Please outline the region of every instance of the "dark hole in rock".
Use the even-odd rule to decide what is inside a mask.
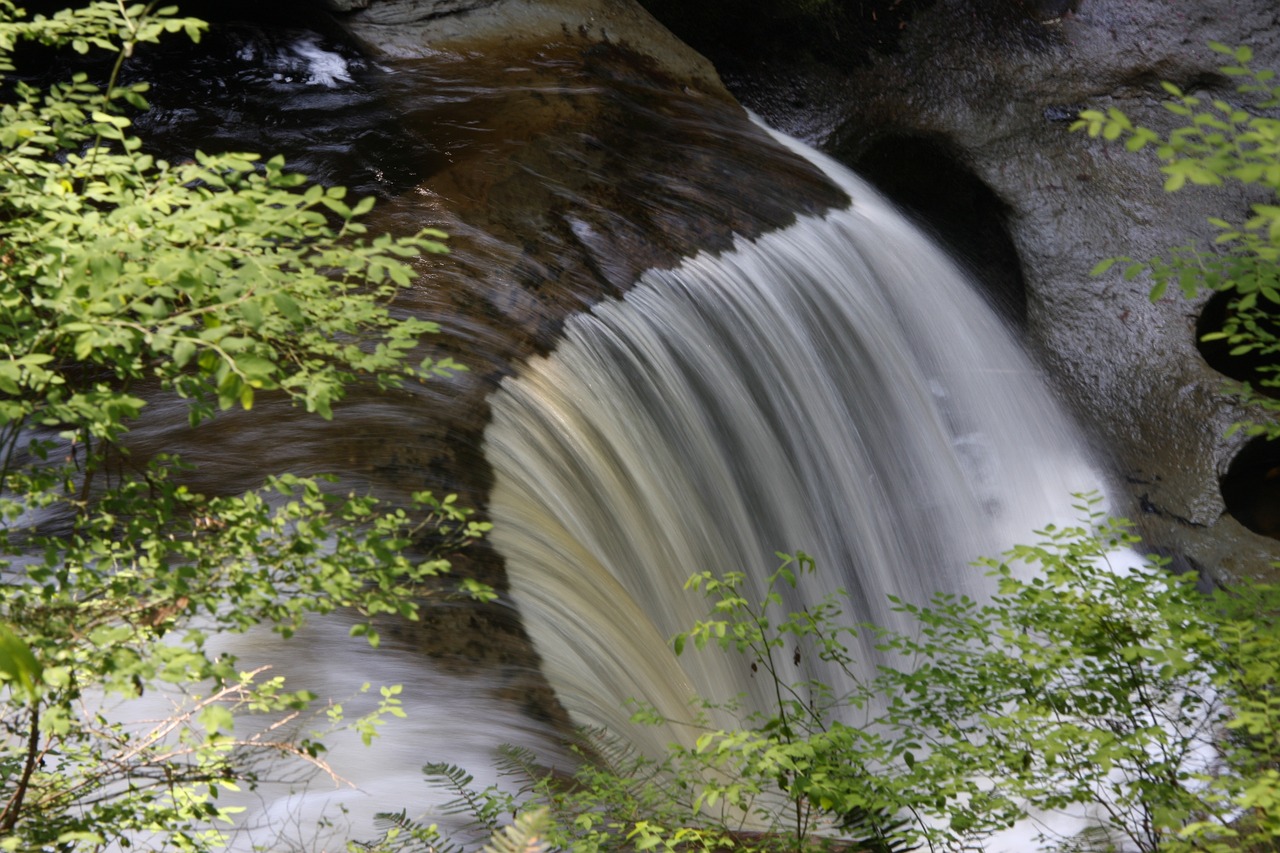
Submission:
[[[977,279],[995,308],[1019,329],[1025,328],[1027,308],[1026,286],[1018,254],[1006,227],[1008,208],[992,190],[954,157],[944,143],[920,137],[891,136],[880,139],[852,158],[843,159],[936,235]]]
[[[1274,381],[1279,375],[1273,370],[1264,370],[1280,365],[1280,357],[1275,353],[1265,354],[1256,350],[1234,356],[1231,351],[1236,346],[1226,340],[1203,340],[1205,335],[1222,331],[1232,312],[1231,302],[1236,293],[1221,290],[1211,297],[1202,310],[1196,324],[1197,348],[1209,366],[1228,377],[1243,382],[1249,382],[1255,391],[1270,397],[1280,397],[1280,388],[1261,385],[1262,381],[1269,378]],[[1259,304],[1269,308],[1258,320],[1258,329],[1263,334],[1280,338],[1280,307],[1261,299]]]
[[[1280,441],[1270,441],[1260,437],[1248,443],[1232,461],[1221,483],[1222,493],[1228,512],[1247,528],[1262,535],[1280,539]]]

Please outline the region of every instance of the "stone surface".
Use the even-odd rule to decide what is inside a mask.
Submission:
[[[343,26],[376,53],[403,59],[421,58],[444,50],[456,54],[506,56],[516,60],[543,47],[576,40],[618,46],[650,59],[663,76],[704,91],[722,90],[715,68],[707,60],[680,42],[632,0],[376,0],[369,7],[344,19]]]
[[[1196,188],[1166,195],[1154,154],[1137,154],[1068,129],[1079,109],[1119,107],[1140,123],[1166,130],[1175,118],[1162,108],[1162,79],[1209,97],[1236,98],[1231,81],[1216,71],[1224,58],[1207,47],[1209,41],[1253,46],[1259,67],[1280,67],[1280,9],[1273,0],[1212,0],[1186,5],[1149,0],[1084,0],[1075,11],[1047,24],[1030,14],[1022,21],[988,14],[966,0],[939,0],[914,15],[895,53],[874,56],[866,67],[839,69],[798,57],[765,65],[719,56],[734,93],[773,124],[820,145],[856,167],[872,151],[893,150],[919,140],[980,181],[999,199],[1001,223],[1012,240],[1027,293],[1026,339],[1095,442],[1103,465],[1113,473],[1122,511],[1136,518],[1151,547],[1185,556],[1192,564],[1222,577],[1255,572],[1279,555],[1275,541],[1248,532],[1225,514],[1219,483],[1243,439],[1223,437],[1230,423],[1249,415],[1224,389],[1224,378],[1207,367],[1193,345],[1198,306],[1173,296],[1151,304],[1146,280],[1125,282],[1117,271],[1094,279],[1089,271],[1102,258],[1118,255],[1146,258],[1211,233],[1205,217],[1244,211],[1249,200],[1237,190]],[[882,162],[879,167],[929,175],[939,162]],[[946,213],[946,197],[932,200],[936,213]]]

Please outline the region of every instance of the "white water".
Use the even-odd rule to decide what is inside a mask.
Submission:
[[[849,590],[858,618],[895,626],[887,595],[922,601],[936,591],[982,593],[981,572],[967,564],[978,556],[997,554],[1050,521],[1072,518],[1070,493],[1098,487],[1070,426],[1013,338],[950,260],[862,181],[829,159],[807,152],[854,200],[847,210],[807,218],[718,256],[699,255],[672,271],[650,271],[623,300],[609,302],[571,320],[557,352],[532,364],[494,396],[486,453],[496,472],[489,513],[523,617],[564,705],[582,721],[627,732],[625,701],[637,698],[680,720],[694,694],[722,699],[756,689],[746,665],[713,653],[675,657],[668,640],[705,613],[704,603],[681,588],[692,572],[744,570],[759,581],[776,566],[775,552],[805,551],[818,559],[820,582],[802,590],[809,602],[840,586]],[[682,736],[677,728],[632,732],[639,747],[653,753]]]
[[[1017,344],[947,258],[859,179],[823,159],[822,164],[854,200],[849,210],[806,219],[718,257],[698,256],[674,271],[648,273],[627,296],[572,320],[554,357],[537,361],[495,395],[486,449],[496,477],[490,504],[495,544],[503,554],[523,618],[561,700],[581,721],[631,733],[639,747],[655,755],[684,731],[629,728],[626,700],[637,698],[680,720],[694,695],[728,698],[756,687],[747,669],[716,653],[675,658],[668,639],[703,615],[704,603],[681,587],[693,571],[743,569],[762,579],[776,564],[773,552],[803,550],[818,558],[822,582],[805,586],[806,600],[844,586],[858,604],[856,618],[894,625],[887,594],[922,600],[936,590],[981,591],[981,572],[967,565],[977,555],[997,553],[1049,521],[1072,516],[1069,494],[1098,485],[1072,432]],[[491,684],[439,672],[415,654],[353,646],[340,623],[321,621],[287,644],[267,634],[231,642],[244,668],[271,662],[291,685],[342,701],[366,682],[406,685],[407,720],[393,720],[370,749],[351,737],[331,742],[330,761],[348,783],[315,776],[308,785],[273,785],[234,801],[249,807],[234,836],[232,849],[337,849],[345,839],[375,837],[375,813],[409,807],[410,816],[435,823],[444,794],[426,787],[419,768],[428,761],[453,762],[490,784],[496,745],[509,741],[559,758],[553,736],[493,697]],[[1030,849],[1021,827],[994,846],[1011,851]]]
[[[311,733],[321,733],[328,773],[309,763],[261,748],[245,749],[244,760],[260,757],[263,781],[257,788],[221,793],[217,805],[238,809],[232,825],[220,825],[232,853],[259,851],[342,851],[351,842],[375,841],[387,827],[378,815],[405,811],[408,818],[423,825],[438,824],[445,837],[458,843],[467,839],[471,817],[443,809],[457,793],[428,783],[421,768],[428,763],[453,763],[474,777],[476,791],[492,785],[512,790],[516,783],[498,774],[499,747],[507,744],[529,750],[549,765],[572,766],[574,760],[550,726],[530,718],[519,703],[498,697],[492,673],[463,674],[444,670],[415,650],[391,646],[377,649],[349,636],[347,620],[337,614],[312,620],[288,641],[265,628],[212,638],[210,644],[217,652],[235,654],[241,672],[269,666],[259,679],[284,676],[288,690],[308,689],[321,698],[316,707],[279,732],[274,740],[285,741]],[[140,698],[106,701],[93,708],[143,736],[191,705],[191,696],[154,688]],[[349,723],[377,708],[381,686],[402,685],[403,719],[389,716],[367,746]],[[277,719],[249,714],[237,719],[236,736],[247,739]],[[132,838],[134,848],[167,847],[165,840],[141,835]],[[341,704],[346,723],[336,727],[326,719],[326,708]]]

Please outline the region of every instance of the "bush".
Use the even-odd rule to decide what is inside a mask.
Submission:
[[[701,576],[715,603],[713,617],[688,635],[697,643],[713,642],[746,652],[768,674],[770,657],[780,652],[818,656],[840,668],[852,688],[838,693],[825,684],[783,685],[779,709],[740,731],[704,734],[697,751],[734,784],[707,789],[736,798],[739,780],[772,781],[797,804],[834,814],[911,815],[913,825],[894,830],[933,849],[960,849],[1033,814],[1047,844],[1075,845],[1043,818],[1067,809],[1131,850],[1218,849],[1275,839],[1280,813],[1267,799],[1275,795],[1280,708],[1271,703],[1280,651],[1275,620],[1277,589],[1253,586],[1247,596],[1203,597],[1190,576],[1172,576],[1158,560],[1136,567],[1109,562],[1137,543],[1124,523],[1101,518],[1094,497],[1079,506],[1088,513],[1079,527],[1041,530],[1042,542],[1013,549],[1003,561],[983,561],[1000,584],[990,603],[941,594],[926,607],[897,602],[920,625],[912,637],[866,626],[901,663],[864,678],[839,637],[856,631],[841,624],[838,609],[777,616],[778,597],[750,606],[729,585]],[[786,571],[774,579],[790,584],[794,577]]]
[[[539,767],[529,753],[509,749],[501,771],[523,781],[514,793],[477,789],[459,768],[429,766],[429,781],[457,796],[443,811],[473,816],[470,829],[482,837],[521,808],[545,808],[552,822],[541,838],[552,846],[580,851],[636,849],[863,850],[973,850],[1017,823],[1044,848],[1209,851],[1272,849],[1280,838],[1280,706],[1275,689],[1280,660],[1280,589],[1266,585],[1206,597],[1191,576],[1173,576],[1159,559],[1136,565],[1130,549],[1138,543],[1123,521],[1104,519],[1088,496],[1079,526],[1041,530],[1038,544],[1013,548],[1002,561],[982,560],[1000,587],[989,603],[941,594],[926,606],[896,602],[919,626],[911,635],[846,623],[840,593],[812,610],[784,613],[782,592],[816,570],[806,556],[786,557],[761,602],[740,596],[741,575],[696,575],[689,584],[710,600],[709,617],[675,639],[677,651],[718,645],[775,687],[776,704],[766,712],[743,716],[737,729],[704,731],[692,748],[676,747],[660,762],[634,756],[606,736],[594,736],[583,751],[584,765],[571,780]],[[793,657],[824,661],[829,679],[784,683],[778,664]],[[851,656],[848,640],[869,631],[890,662],[871,672]],[[434,828],[416,827],[399,814],[386,848],[412,837],[448,847]]]
[[[151,399],[165,395],[185,402],[193,426],[230,407],[250,408],[260,393],[278,394],[325,418],[355,380],[390,388],[454,366],[406,361],[432,324],[395,318],[390,303],[413,276],[408,261],[422,252],[444,251],[440,233],[368,238],[359,219],[373,201],[348,204],[343,189],[308,185],[278,158],[198,153],[181,165],[156,160],[131,133],[127,111],[145,107],[145,86],[116,84],[123,61],[138,46],[177,31],[198,38],[204,24],[166,9],[101,2],[28,19],[8,0],[0,0],[0,71],[12,71],[14,51],[24,42],[116,57],[110,80],[100,88],[81,73],[44,91],[11,79],[0,113],[0,547],[0,682],[0,848],[12,850],[99,848],[147,839],[150,847],[201,850],[220,845],[218,792],[256,781],[270,755],[294,757],[323,768],[323,745],[315,736],[285,737],[284,721],[309,719],[311,696],[208,650],[207,634],[266,624],[288,636],[307,614],[348,608],[363,616],[353,631],[377,641],[369,620],[382,613],[416,619],[420,582],[448,568],[443,555],[481,532],[453,502],[419,494],[415,507],[391,508],[363,495],[337,495],[323,479],[278,475],[253,494],[207,497],[186,488],[180,461],[164,456],[141,465],[128,460],[126,436]],[[106,702],[159,691],[174,699],[173,714],[154,726],[129,725],[105,712]],[[377,713],[353,723],[370,738],[384,715],[402,715],[396,688],[386,687]],[[238,735],[235,713],[271,714],[276,725]],[[440,551],[413,558],[409,546],[425,529],[440,537]]]

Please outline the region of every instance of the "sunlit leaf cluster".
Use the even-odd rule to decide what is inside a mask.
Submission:
[[[451,369],[416,353],[432,324],[399,316],[395,298],[414,283],[414,258],[443,250],[442,235],[428,230],[408,238],[369,235],[359,220],[374,203],[290,174],[280,158],[194,151],[179,163],[155,159],[131,130],[130,112],[146,108],[145,85],[118,85],[122,64],[140,46],[175,32],[198,38],[205,25],[169,9],[102,1],[33,18],[0,0],[0,71],[13,72],[15,51],[25,43],[115,59],[105,82],[80,74],[44,89],[9,74],[0,113],[0,701],[0,850],[218,848],[233,812],[218,797],[267,776],[329,771],[320,732],[351,724],[367,742],[385,720],[403,715],[396,686],[383,686],[376,711],[353,722],[337,704],[311,709],[315,697],[262,670],[243,672],[210,638],[262,626],[288,637],[311,615],[343,611],[354,633],[377,645],[376,618],[417,619],[425,582],[448,569],[447,555],[483,531],[454,500],[421,493],[404,506],[389,507],[370,496],[344,493],[331,481],[279,473],[245,495],[202,495],[193,490],[184,463],[168,455],[133,458],[127,436],[159,399],[185,407],[191,427],[270,393],[326,418],[353,382],[385,390]],[[133,703],[162,697],[162,719],[140,722]]]
[[[674,639],[676,653],[723,654],[774,689],[774,702],[748,715],[735,704],[695,703],[727,713],[738,725],[719,729],[704,720],[696,741],[655,759],[637,755],[608,734],[587,733],[573,774],[545,767],[526,749],[508,748],[497,766],[505,784],[479,787],[465,770],[440,764],[425,768],[428,783],[454,797],[433,814],[451,817],[453,836],[401,814],[386,815],[385,835],[369,848],[381,852],[434,849],[454,853],[497,831],[519,811],[542,810],[551,818],[544,837],[556,848],[591,853],[632,850],[687,851],[968,851],[985,849],[1118,850],[1175,853],[1273,850],[1280,839],[1280,589],[1260,584],[1205,595],[1191,575],[1174,575],[1161,559],[1138,560],[1128,522],[1103,516],[1098,495],[1081,495],[1079,524],[1039,530],[1036,541],[979,563],[996,585],[989,600],[942,593],[923,604],[893,599],[909,618],[901,631],[853,623],[842,591],[803,611],[787,608],[788,593],[819,570],[810,557],[786,554],[760,599],[747,597],[743,573],[698,573],[688,585],[707,598],[707,616]],[[788,681],[787,665],[798,658],[812,662],[816,678]],[[641,707],[633,722],[666,723],[655,711]],[[862,637],[873,638],[874,661],[864,656]]]

